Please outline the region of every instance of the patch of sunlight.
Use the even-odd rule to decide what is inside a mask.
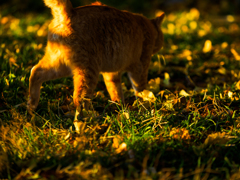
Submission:
[[[15,30],[19,28],[20,19],[14,19],[11,21],[10,28],[11,30]]]
[[[192,60],[192,55],[191,57],[192,53],[190,50],[184,49],[186,50],[182,50],[184,51],[180,54],[179,55],[180,58],[185,58],[190,61]]]
[[[181,17],[182,18],[180,18],[175,22],[178,24],[184,25],[187,24],[187,20],[184,13],[183,13]]]
[[[184,25],[183,25],[181,29],[182,29],[182,32],[187,33],[189,30],[188,26]]]
[[[220,27],[216,29],[221,33],[223,33],[227,31],[226,27]]]
[[[222,50],[223,49],[226,49],[228,47],[228,43],[227,42],[223,42],[221,45]]]
[[[198,36],[201,37],[205,36],[207,33],[206,31],[201,29],[201,30],[198,31]]]
[[[230,15],[227,15],[226,18],[228,22],[234,22],[235,20],[234,16]]]
[[[239,27],[238,24],[234,23],[235,24],[231,24],[229,27],[229,31],[232,32],[238,32],[239,31]]]
[[[189,23],[190,29],[195,30],[197,27],[197,22],[196,21],[192,21]]]
[[[9,18],[7,17],[3,17],[1,20],[1,24],[6,24],[9,20]]]
[[[43,48],[43,44],[39,44],[37,47],[37,49],[42,49]]]
[[[212,44],[211,40],[206,40],[202,51],[205,53],[207,53],[211,51],[212,49]]]
[[[202,24],[203,29],[207,32],[210,32],[212,27],[212,26],[211,22],[207,21]]]
[[[175,21],[177,17],[175,14],[171,13],[167,16],[167,20],[170,21]]]
[[[236,50],[232,48],[231,47],[231,52],[233,55],[235,59],[235,60],[240,61],[240,56]]]
[[[169,86],[170,84],[170,76],[166,71],[164,74],[164,81],[163,82],[165,86]]]
[[[188,14],[187,13],[187,18],[190,20],[198,20],[200,16],[200,12],[195,8],[192,8]]]
[[[38,28],[37,35],[41,37],[42,36],[46,36],[48,32],[47,30],[48,28],[49,21],[45,22],[39,29]]]
[[[174,51],[178,49],[178,46],[176,45],[171,45],[171,49]]]
[[[168,29],[168,33],[172,35],[174,34],[175,30],[175,25],[172,23],[170,23],[167,25]]]
[[[27,32],[33,32],[37,31],[40,27],[40,25],[38,24],[34,26],[28,26],[27,28]]]

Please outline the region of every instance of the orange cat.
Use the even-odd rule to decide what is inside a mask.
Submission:
[[[125,11],[121,11],[111,7],[100,5],[91,5],[74,8],[69,0],[44,0],[45,4],[52,9],[53,19],[49,26],[48,39],[45,56],[32,68],[29,85],[29,91],[30,95],[28,103],[28,110],[33,110],[37,107],[40,95],[40,88],[43,82],[50,80],[73,75],[74,85],[74,90],[73,99],[76,106],[80,108],[83,103],[87,104],[88,100],[92,97],[95,88],[97,84],[99,73],[103,75],[106,86],[112,100],[115,101],[124,101],[121,85],[121,75],[123,71],[127,72],[136,94],[145,89],[147,82],[148,68],[151,60],[151,56],[159,51],[163,44],[163,35],[160,27],[164,17],[164,13],[158,17],[150,20],[143,16]]]

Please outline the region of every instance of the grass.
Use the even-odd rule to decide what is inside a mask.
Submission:
[[[50,17],[43,14],[27,14],[19,18],[4,14],[0,14],[0,32],[1,36],[0,49],[0,135],[0,178],[5,179],[238,179],[240,175],[239,137],[240,118],[239,113],[240,101],[239,97],[240,89],[239,73],[240,65],[240,46],[239,21],[234,20],[233,15],[226,18],[203,19],[200,15],[198,10],[192,9],[191,11],[168,14],[163,24],[163,30],[165,37],[165,45],[162,51],[157,55],[153,56],[149,72],[149,78],[148,91],[143,92],[143,100],[136,100],[127,77],[123,76],[124,92],[128,106],[124,107],[110,101],[101,76],[92,103],[95,110],[87,114],[84,121],[77,125],[73,125],[74,107],[72,100],[73,87],[71,78],[67,78],[44,83],[42,87],[40,102],[35,115],[31,117],[26,110],[26,103],[28,95],[28,83],[30,70],[44,54],[44,47],[46,43],[47,27]],[[75,127],[83,128],[80,133],[76,133]]]

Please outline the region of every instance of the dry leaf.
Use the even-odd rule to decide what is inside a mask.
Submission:
[[[182,89],[179,93],[180,96],[184,96],[185,97],[190,96],[186,91]]]
[[[220,67],[218,70],[219,73],[223,75],[226,75],[227,70],[223,67]]]
[[[122,140],[121,136],[118,135],[114,137],[113,140],[112,148],[116,149],[119,148],[120,143]]]
[[[208,135],[208,136],[205,141],[204,144],[205,146],[208,145],[216,144],[223,145],[227,144],[232,138],[235,138],[235,136],[231,136],[227,135],[224,133],[223,133],[217,132],[219,133],[215,133]]]
[[[127,119],[130,119],[129,111],[125,110],[127,111],[122,112],[123,116]]]
[[[76,120],[75,119],[73,123],[76,131],[76,133],[81,134],[83,133],[86,125],[86,122],[83,122]]]
[[[10,57],[9,62],[11,68],[13,64],[14,65],[17,67],[19,67],[19,65],[15,62],[17,62],[14,58]]]
[[[123,142],[122,145],[121,143],[118,149],[116,149],[116,153],[118,153],[118,154],[122,152],[127,151],[127,144]]]
[[[236,83],[235,88],[237,90],[239,90],[240,88],[240,80]]]
[[[139,93],[138,94],[139,98],[140,97],[145,101],[155,101],[156,99],[156,98],[152,92],[148,90],[145,90]]]
[[[172,138],[177,139],[181,139],[186,140],[191,139],[191,137],[188,130],[184,128],[173,128],[170,133],[170,136],[172,136]]]
[[[229,91],[228,92],[228,97],[231,98],[233,97],[233,92]]]
[[[109,128],[109,124],[105,123],[106,124],[97,125],[95,131],[100,134],[102,134],[106,133],[107,129]]]
[[[148,83],[147,89],[153,92],[154,93],[158,93],[160,89],[160,78],[158,77],[154,79],[151,79]]]

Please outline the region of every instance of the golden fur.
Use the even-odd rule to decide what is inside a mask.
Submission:
[[[40,95],[40,88],[43,82],[50,80],[73,75],[74,85],[74,92],[73,97],[75,105],[78,107],[82,104],[83,99],[87,98],[91,98],[97,84],[99,73],[103,75],[106,86],[112,100],[115,101],[124,101],[121,85],[121,75],[123,71],[128,72],[128,74],[136,93],[142,91],[146,87],[148,70],[152,55],[160,50],[163,44],[163,35],[161,29],[161,23],[164,17],[164,13],[158,17],[150,20],[143,16],[125,11],[121,11],[114,8],[99,4],[73,8],[69,0],[44,0],[45,4],[52,9],[53,19],[49,26],[48,39],[45,56],[32,68],[29,85],[29,94],[28,109],[33,110],[37,107]]]

